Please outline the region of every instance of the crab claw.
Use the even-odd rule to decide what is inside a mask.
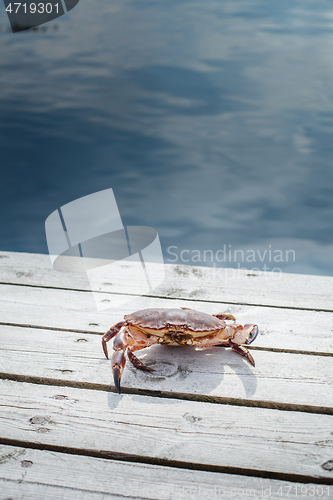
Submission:
[[[113,353],[111,362],[114,380],[114,384],[116,389],[119,394],[121,393],[121,389],[120,384],[122,374],[126,363],[126,359],[124,350],[118,350]]]
[[[259,330],[257,325],[245,325],[244,328],[245,329],[249,330],[249,336],[245,342],[245,344],[251,344],[256,338],[258,334]]]
[[[243,326],[239,325],[234,325],[230,328],[233,328],[235,332],[233,336],[232,337],[233,342],[239,345],[244,344],[249,344],[253,342],[254,341],[258,334],[258,329],[257,325],[251,324],[247,324]]]

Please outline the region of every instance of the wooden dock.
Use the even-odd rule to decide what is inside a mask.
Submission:
[[[109,282],[99,291],[101,300],[110,302],[110,309],[97,311],[85,274],[63,273],[53,270],[47,255],[0,252],[1,303],[0,308],[1,359],[0,434],[0,499],[38,499],[103,500],[114,498],[146,499],[299,498],[333,499],[333,278],[285,274],[222,270],[188,266],[166,265],[166,280],[148,296],[131,296],[131,287],[121,286],[122,264],[119,264],[119,281],[116,293]],[[250,347],[256,362],[255,368],[230,349],[216,347],[205,350],[157,345],[139,352],[138,357],[156,370],[151,373],[139,372],[128,361],[122,379],[122,395],[115,393],[109,361],[105,359],[101,345],[101,335],[127,313],[147,307],[187,307],[210,313],[227,312],[234,315],[239,323],[257,323],[261,334]]]

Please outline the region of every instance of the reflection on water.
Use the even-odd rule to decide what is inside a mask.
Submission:
[[[81,2],[67,15],[48,25],[46,31],[8,33],[5,28],[8,22],[4,8],[0,9],[0,68],[1,228],[0,250],[47,252],[44,223],[48,215],[60,206],[90,193],[112,186],[124,224],[154,227],[159,233],[166,263],[174,261],[205,265],[279,268],[291,272],[333,275],[333,174],[332,163],[333,141],[333,6],[322,0],[288,2],[246,1],[101,0]]]

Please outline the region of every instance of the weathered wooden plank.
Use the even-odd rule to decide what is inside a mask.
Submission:
[[[22,495],[26,499],[42,498],[46,500],[64,498],[71,500],[97,500],[109,498],[143,498],[160,500],[175,499],[190,499],[244,497],[260,498],[266,496],[274,500],[280,500],[284,497],[293,498],[310,495],[319,497],[323,500],[328,500],[332,486],[315,484],[294,483],[264,478],[188,470],[138,463],[129,463],[77,455],[7,446],[0,446],[0,490],[4,498]]]
[[[311,351],[333,353],[333,341],[332,332],[333,314],[325,312],[270,308],[266,307],[219,304],[204,302],[129,296],[128,304],[118,303],[118,297],[122,301],[123,297],[114,295],[110,303],[111,307],[104,311],[97,311],[91,294],[87,292],[22,286],[0,285],[1,298],[0,323],[27,325],[104,333],[111,326],[122,319],[124,315],[135,310],[151,307],[188,307],[209,313],[226,312],[234,314],[240,323],[255,323],[259,325],[260,334],[253,345],[258,347],[293,350]]]
[[[230,303],[241,304],[264,305],[268,306],[333,311],[333,277],[318,276],[282,273],[256,272],[231,269],[213,269],[204,267],[180,266],[174,266],[170,271],[171,275],[160,289],[161,296],[177,297]]]
[[[0,384],[0,426],[2,439],[37,443],[42,446],[58,446],[84,450],[90,450],[129,454],[136,457],[163,460],[166,466],[168,460],[218,468],[223,472],[227,472],[229,468],[246,470],[250,476],[250,471],[297,475],[320,479],[322,483],[333,482],[333,471],[326,465],[332,458],[332,428],[333,416],[215,404],[130,395],[122,395],[93,390],[38,385],[2,380]]]
[[[165,264],[166,277],[162,285],[149,294],[162,297],[187,298],[191,300],[205,300],[226,303],[264,305],[307,309],[326,310],[333,311],[333,277],[264,272],[218,268]],[[90,286],[87,277],[84,273],[68,273],[55,271],[51,266],[49,255],[0,252],[0,282],[83,290],[89,290]],[[123,263],[119,262],[114,264],[117,271],[112,282],[102,280],[97,289],[103,291],[129,294],[140,288],[140,284],[125,280],[124,274],[133,263]]]
[[[128,360],[122,379],[123,388],[164,391],[183,394],[212,396],[290,405],[304,405],[317,406],[318,410],[332,406],[333,398],[333,357],[262,351],[252,351],[256,364],[255,369],[240,356],[229,349],[215,348],[196,350],[190,347],[177,347],[156,345],[142,351],[137,354],[145,363],[154,368],[154,372],[149,373],[136,370]],[[110,362],[104,358],[100,336],[93,334],[83,334],[16,327],[0,326],[0,371],[8,374],[106,385],[113,385]],[[110,342],[110,356],[112,351],[112,342]]]

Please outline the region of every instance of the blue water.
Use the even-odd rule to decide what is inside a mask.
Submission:
[[[35,31],[10,34],[4,5],[0,6],[0,152],[1,178],[0,217],[0,250],[47,253],[44,225],[46,217],[57,208],[75,199],[106,188],[113,188],[124,225],[149,225],[158,231],[166,262],[253,268],[279,268],[287,272],[333,275],[333,58],[333,6],[325,0],[278,1],[256,0],[190,0],[82,0],[71,12]]]

